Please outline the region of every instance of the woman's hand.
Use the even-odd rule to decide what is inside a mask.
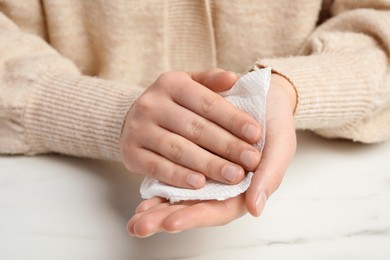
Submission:
[[[232,184],[239,183],[243,178],[246,170],[254,170],[260,161],[260,153],[251,144],[257,142],[261,135],[260,125],[250,116],[236,108],[214,92],[232,87],[238,78],[236,74],[218,69],[213,69],[201,73],[170,72],[162,74],[138,99],[130,109],[125,122],[120,142],[122,159],[124,164],[130,172],[151,177],[174,186],[197,189],[204,186],[207,177],[223,183]],[[205,86],[213,86],[213,91]]]
[[[260,215],[267,199],[279,186],[286,170],[295,152],[296,146],[296,141],[295,130],[293,120],[293,114],[296,104],[296,95],[294,87],[284,78],[273,73],[270,88],[267,98],[266,127],[266,143],[260,163],[256,170],[250,187],[245,194],[223,201],[190,201],[179,204],[169,204],[165,199],[159,198],[153,198],[142,202],[136,209],[136,213],[130,220],[128,224],[129,233],[134,236],[141,237],[146,237],[158,232],[164,231],[173,233],[196,227],[217,226],[226,224],[237,218],[245,214],[248,208],[252,215],[256,216]]]
[[[164,199],[157,197],[141,202],[136,210],[136,214],[128,221],[128,231],[130,235],[142,238],[150,236],[156,233],[164,231],[170,233],[176,233],[181,231],[199,227],[217,226],[224,225],[242,216],[246,213],[244,193],[239,196],[222,201],[188,201],[177,204],[171,204]]]

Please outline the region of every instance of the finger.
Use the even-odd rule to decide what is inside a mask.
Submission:
[[[189,73],[192,79],[201,84],[205,86],[211,90],[215,92],[221,92],[226,91],[232,87],[236,82],[239,78],[239,75],[233,72],[224,70],[219,68],[214,68],[209,70],[200,72],[191,72]]]
[[[264,148],[259,166],[254,175],[250,186],[246,193],[246,204],[249,212],[254,216],[259,216],[264,208],[267,199],[273,192],[277,190],[282,181],[286,170],[294,155],[296,147],[296,142],[295,131],[292,117],[290,118],[274,119],[275,122],[270,123],[267,129],[266,144]]]
[[[171,82],[173,100],[177,103],[196,113],[202,117],[206,118],[222,127],[238,137],[252,144],[258,141],[261,136],[261,130],[260,126],[256,120],[244,112],[235,107],[218,94],[210,90],[204,86],[194,81],[190,80],[184,86],[175,82]]]
[[[201,173],[210,178],[217,181],[229,184],[235,184],[240,182],[244,177],[245,173],[242,167],[215,155],[206,150],[205,150],[183,137],[162,128],[159,128],[156,133],[152,135],[154,138],[145,138],[144,147],[158,154],[176,164],[181,165],[196,172]],[[171,176],[173,179],[167,179],[164,181],[172,185],[172,182],[178,182],[175,179],[175,175],[171,175],[171,173],[166,173],[165,176]]]
[[[227,160],[240,165],[249,171],[255,170],[260,160],[260,153],[256,148],[233,135],[224,129],[192,112],[172,102],[167,104],[156,116],[158,118],[165,118],[158,123],[164,128],[184,137],[189,140],[211,152],[224,158]],[[166,114],[175,115],[167,117]]]
[[[178,187],[193,189],[197,189],[203,187],[206,182],[205,176],[200,173],[184,167],[173,162],[147,149],[141,148],[132,154],[134,162],[131,167],[131,171],[135,174],[147,176],[151,177],[165,183]]]
[[[134,226],[137,221],[147,214],[153,212],[157,211],[161,209],[171,206],[171,204],[166,201],[162,201],[161,203],[156,204],[152,207],[144,211],[134,214],[128,222],[128,230],[131,235],[135,235],[134,232]],[[143,202],[139,203],[142,204],[142,203]]]
[[[145,200],[140,203],[135,210],[135,213],[140,213],[148,210],[156,206],[167,202],[167,200],[163,198],[159,197],[153,197],[153,198]]]
[[[191,206],[180,209],[173,212],[168,216],[166,218],[162,224],[164,230],[168,232],[177,232],[193,228],[224,225],[239,217],[240,217],[246,213],[244,197],[243,195],[239,195],[239,196],[222,201],[206,201],[195,204]]]
[[[158,206],[152,210],[137,214],[130,219],[128,223],[128,230],[129,234],[134,235],[138,237],[144,238],[152,235],[158,232],[163,231],[162,223],[171,213],[181,209],[188,206],[184,205],[175,205],[169,204],[171,205],[162,205]]]

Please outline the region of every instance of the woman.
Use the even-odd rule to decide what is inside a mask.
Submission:
[[[243,178],[245,170],[255,170],[251,186],[245,194],[222,202],[208,201],[170,205],[158,197],[139,204],[136,215],[128,222],[131,235],[143,237],[162,231],[175,232],[194,227],[224,224],[248,212],[259,217],[268,197],[276,190],[295,151],[295,129],[310,129],[328,138],[345,138],[362,142],[377,142],[390,138],[390,75],[389,71],[390,35],[390,1],[363,1],[302,1],[226,1],[220,0],[190,1],[127,1],[5,0],[0,3],[0,59],[1,83],[0,152],[4,154],[34,154],[54,152],[77,156],[122,161],[131,172],[154,177],[172,185],[189,188],[200,188],[208,177],[224,183],[237,183]],[[238,78],[233,72],[242,73],[255,66],[272,68],[273,72],[267,103],[267,126],[266,145],[262,155],[250,145],[260,138],[261,129],[254,119],[234,108],[213,92],[229,89]]]

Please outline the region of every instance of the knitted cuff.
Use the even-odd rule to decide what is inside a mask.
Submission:
[[[25,121],[27,136],[31,149],[30,154],[45,152],[56,152],[75,156],[120,161],[119,141],[124,121],[130,107],[136,99],[143,92],[143,88],[124,86],[117,83],[95,78],[77,75],[67,76],[48,73],[37,81],[28,103],[25,114]]]
[[[379,93],[373,88],[374,81],[370,87],[368,80],[373,77],[370,71],[376,69],[357,65],[362,63],[359,57],[354,56],[349,53],[326,53],[317,55],[267,59],[261,59],[256,62],[256,66],[263,67],[271,67],[273,71],[282,75],[289,79],[297,90],[298,100],[295,116],[296,129],[314,129],[339,127],[348,123],[359,119],[372,110],[375,104],[373,93]]]

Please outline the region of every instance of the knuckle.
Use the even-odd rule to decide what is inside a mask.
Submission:
[[[218,98],[217,96],[210,93],[205,95],[201,98],[201,112],[206,115],[208,114],[214,109],[218,102]]]
[[[184,182],[182,177],[184,176],[180,170],[179,170],[177,166],[172,166],[174,167],[170,167],[171,169],[166,175],[167,181],[170,184],[177,187],[183,187],[183,182]]]
[[[204,174],[209,177],[213,177],[213,175],[215,171],[215,167],[216,163],[215,160],[208,160],[208,161],[205,166],[204,170]]]
[[[154,177],[152,178],[158,179],[159,175],[159,167],[160,169],[158,162],[154,160],[153,160],[146,162],[146,171],[147,171],[146,175],[149,176]]]
[[[230,116],[227,123],[227,129],[231,131],[232,129],[237,128],[237,124],[241,123],[240,118],[244,117],[243,116],[243,112],[239,111],[237,111],[233,113],[234,114]]]
[[[141,115],[149,112],[153,107],[155,103],[153,99],[152,95],[148,94],[149,93],[145,93],[139,97],[135,102],[133,107],[134,107],[136,115]]]
[[[155,149],[158,153],[161,153],[167,142],[166,142],[168,135],[168,133],[164,133],[151,137],[152,141],[152,144]]]
[[[235,153],[241,147],[240,143],[241,142],[237,140],[233,140],[228,143],[224,150],[224,157],[229,158],[231,158]]]
[[[174,161],[178,161],[182,158],[183,152],[183,146],[181,144],[175,143],[171,143],[169,147],[169,153],[170,159],[171,157]]]
[[[195,141],[199,140],[200,138],[203,134],[205,132],[206,126],[205,122],[202,120],[200,120],[196,119],[191,122],[189,132],[190,138]]]
[[[168,86],[172,84],[175,80],[176,76],[176,73],[174,72],[164,72],[158,77],[157,82],[156,80],[158,86]]]

